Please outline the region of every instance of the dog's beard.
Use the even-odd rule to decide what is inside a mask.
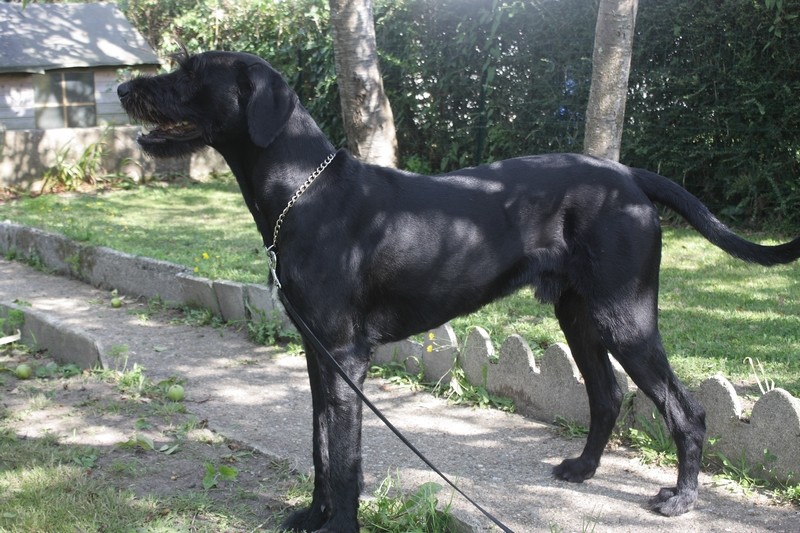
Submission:
[[[166,135],[159,130],[153,130],[149,133],[141,133],[137,138],[137,142],[143,151],[149,155],[157,158],[176,157],[183,157],[188,156],[207,147],[207,143],[203,140],[202,135],[189,137],[181,139],[168,134]]]
[[[175,157],[186,156],[203,149],[209,144],[208,136],[200,126],[193,121],[173,118],[152,107],[139,99],[132,96],[123,101],[123,106],[129,117],[135,122],[142,124],[143,128],[137,138],[137,142],[144,152],[154,157]]]

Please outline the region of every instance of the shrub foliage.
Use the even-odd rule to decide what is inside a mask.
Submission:
[[[712,0],[700,3],[677,0],[640,0],[621,161],[653,169],[682,183],[721,214],[740,223],[782,223],[788,230],[800,227],[800,172],[800,36],[796,29],[800,0]],[[402,166],[420,171],[437,172],[528,153],[582,150],[584,118],[588,97],[597,0],[375,0],[375,21],[385,86],[395,113]],[[121,3],[129,16],[161,52],[176,49],[176,36],[191,51],[214,49],[244,50],[263,56],[282,72],[335,143],[344,144],[329,27],[327,0],[167,0],[129,0]]]

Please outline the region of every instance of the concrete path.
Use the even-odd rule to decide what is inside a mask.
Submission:
[[[649,512],[643,504],[660,486],[674,485],[675,470],[643,466],[629,449],[608,450],[595,478],[579,485],[556,481],[550,477],[550,469],[564,457],[579,454],[584,441],[557,438],[549,426],[517,415],[453,406],[426,393],[419,393],[370,379],[364,391],[425,454],[470,495],[517,532],[552,531],[638,532],[685,531],[719,532],[800,531],[800,508],[772,505],[765,497],[740,495],[717,485],[707,474],[701,477],[701,496],[695,511],[671,520]],[[206,420],[212,429],[278,458],[290,460],[300,470],[311,471],[310,397],[304,359],[250,343],[241,332],[175,324],[155,317],[145,321],[139,316],[146,306],[128,299],[122,309],[111,308],[109,293],[71,279],[41,273],[25,265],[0,259],[0,303],[24,302],[65,329],[80,328],[97,341],[106,365],[113,364],[108,354],[126,345],[130,361],[145,366],[148,377],[157,380],[176,375],[186,380],[187,410]],[[364,463],[368,494],[388,474],[398,473],[405,486],[439,480],[370,413],[364,413]],[[456,515],[475,531],[492,531],[489,522],[457,495],[451,500]],[[451,490],[444,489],[439,500],[450,499]]]

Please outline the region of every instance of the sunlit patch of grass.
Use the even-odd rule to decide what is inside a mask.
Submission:
[[[459,339],[465,339],[471,327],[480,326],[489,333],[495,348],[499,348],[507,337],[513,334],[519,335],[526,339],[534,351],[541,353],[548,347],[557,342],[565,342],[565,340],[551,306],[539,303],[533,295],[533,289],[525,288],[515,294],[491,303],[474,313],[453,319],[451,323]]]
[[[131,190],[92,194],[48,195],[11,201],[0,205],[0,218],[57,232],[84,243],[105,246],[124,252],[173,262],[197,271],[198,275],[214,279],[230,279],[249,282],[264,282],[267,271],[261,248],[262,241],[234,180],[218,180],[210,182],[168,187],[160,186],[141,187]]]

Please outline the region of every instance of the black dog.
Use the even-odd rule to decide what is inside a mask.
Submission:
[[[657,404],[677,445],[679,462],[677,487],[662,489],[651,501],[652,508],[666,515],[678,515],[694,507],[705,430],[704,411],[672,374],[656,324],[661,232],[655,201],[675,210],[716,246],[743,260],[768,265],[793,261],[800,256],[800,238],[776,247],[761,246],[739,238],[713,216],[701,202],[675,183],[654,173],[580,155],[556,154],[518,158],[430,177],[363,164],[344,151],[336,151],[278,73],[259,57],[241,53],[210,52],[180,59],[180,69],[169,74],[135,79],[119,86],[118,94],[128,115],[155,127],[138,141],[144,151],[158,157],[185,156],[208,145],[221,152],[234,174],[266,245],[277,243],[278,277],[289,300],[356,383],[363,384],[372,348],[432,328],[529,284],[541,301],[552,303],[584,380],[590,401],[591,427],[582,455],[564,461],[553,470],[556,477],[578,483],[593,476],[620,409],[621,395],[606,353],[611,352],[643,392]],[[306,341],[307,359],[313,402],[315,484],[311,506],[290,516],[284,526],[296,531],[358,532],[357,510],[361,484],[361,403],[327,361]],[[287,203],[304,182],[308,189],[287,212]],[[336,154],[323,171],[315,172],[331,154]]]

